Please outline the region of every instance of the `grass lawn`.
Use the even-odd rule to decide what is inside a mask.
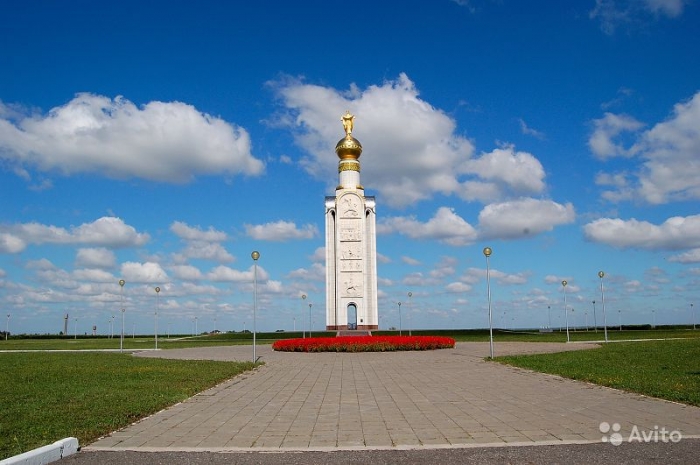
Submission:
[[[104,353],[2,353],[0,357],[0,460],[67,437],[77,437],[82,446],[103,435],[185,399],[253,367],[252,363],[201,361],[191,361],[139,358],[124,354]]]
[[[499,362],[574,379],[683,403],[700,406],[700,339],[693,339],[639,342],[624,342],[605,344],[599,349],[546,354],[496,357]]]

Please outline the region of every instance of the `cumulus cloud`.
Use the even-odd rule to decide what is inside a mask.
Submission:
[[[668,261],[682,263],[700,263],[700,248],[696,248],[691,250],[690,250],[680,254],[675,255],[669,258]]]
[[[476,230],[467,222],[448,207],[441,207],[429,221],[422,223],[413,216],[407,217],[390,217],[382,220],[377,226],[377,234],[383,234],[400,233],[413,239],[428,240],[435,240],[453,246],[460,246],[472,243],[477,237]]]
[[[122,179],[134,177],[163,182],[184,183],[201,174],[235,174],[256,175],[264,171],[263,163],[252,156],[250,139],[246,130],[218,118],[201,112],[192,106],[181,102],[150,102],[140,107],[121,96],[113,98],[81,92],[63,106],[54,108],[44,115],[18,115],[17,111],[9,112],[6,105],[0,104],[0,159],[19,170],[29,167],[46,172],[59,172],[65,175],[80,173],[97,173],[107,177]]]
[[[5,226],[0,224],[0,252],[13,253],[21,252],[30,244],[77,244],[96,245],[113,248],[134,247],[144,245],[151,237],[146,233],[138,233],[135,228],[126,224],[120,218],[112,217],[102,217],[91,223],[85,223],[79,226],[68,229],[61,227],[36,223],[28,223]]]
[[[621,248],[634,248],[654,250],[675,250],[695,248],[700,247],[700,215],[669,218],[660,225],[656,225],[646,221],[639,221],[635,219],[625,220],[614,218],[602,218],[594,221],[584,226],[584,233],[587,239]]]
[[[495,238],[510,239],[535,235],[546,231],[550,231],[556,226],[573,222],[575,218],[575,213],[573,205],[569,203],[564,205],[548,200],[540,200],[528,198],[513,201],[487,205],[479,214],[479,224],[480,236],[486,238]]]
[[[209,280],[220,282],[252,283],[254,278],[254,271],[252,265],[247,271],[239,271],[223,265],[222,266],[218,266],[210,271],[206,276]],[[267,273],[262,267],[258,266],[257,269],[257,279],[261,282],[266,282],[269,278]]]
[[[176,265],[169,267],[172,271],[174,277],[187,281],[194,281],[199,280],[203,277],[201,271],[197,268],[191,265]]]
[[[642,163],[636,172],[626,172],[619,174],[610,174],[605,177],[598,176],[598,181],[608,181],[618,188],[605,192],[604,196],[611,200],[641,199],[652,204],[662,204],[672,201],[700,200],[700,166],[697,162],[697,155],[700,151],[700,91],[688,101],[676,104],[670,117],[665,121],[658,123],[648,130],[638,135],[634,144],[628,150],[613,142],[608,149],[600,148],[600,152],[593,152],[604,157],[613,155],[617,152],[633,153]],[[634,124],[628,127],[641,127]]]
[[[116,262],[116,258],[113,252],[105,248],[82,248],[77,251],[76,258],[76,265],[88,268],[110,268],[114,266]]]
[[[464,172],[463,162],[473,154],[473,144],[466,138],[456,133],[456,122],[443,112],[419,98],[419,93],[414,84],[404,73],[394,81],[388,81],[379,86],[373,85],[362,91],[353,85],[349,91],[344,92],[322,86],[310,85],[291,79],[273,84],[288,112],[279,118],[278,123],[295,129],[297,143],[310,154],[301,162],[308,172],[320,179],[333,179],[337,171],[338,160],[334,152],[334,142],[343,135],[339,117],[347,108],[356,115],[354,136],[364,145],[363,181],[369,185],[376,186],[384,201],[393,206],[405,206],[430,197],[437,192],[448,194],[456,192],[459,185],[458,175]]]
[[[638,131],[645,125],[629,115],[617,115],[612,113],[606,112],[602,118],[593,121],[594,130],[588,141],[589,147],[593,153],[601,159],[604,159],[617,156],[629,157],[635,154],[633,148],[626,148],[620,143],[613,140],[622,133]]]
[[[124,262],[121,267],[121,274],[127,282],[140,283],[147,283],[151,284],[156,283],[163,283],[168,281],[168,277],[167,274],[158,263],[150,262],[141,263],[137,262]]]
[[[477,176],[478,180],[464,182],[459,195],[468,200],[494,201],[511,196],[519,196],[535,194],[542,192],[545,186],[544,180],[545,172],[540,162],[529,153],[516,151],[512,145],[507,145],[484,154],[479,157],[465,162],[465,171]]]
[[[260,225],[245,225],[246,234],[252,238],[257,240],[274,241],[284,242],[290,240],[296,240],[311,239],[318,236],[319,232],[316,225],[308,224],[298,228],[294,222],[278,221],[273,223],[268,223]]]
[[[230,254],[220,242],[225,241],[229,238],[226,233],[217,230],[210,226],[206,231],[198,226],[192,227],[183,222],[176,221],[171,224],[170,229],[174,234],[186,242],[186,247],[182,252],[175,254],[173,258],[175,262],[182,263],[192,259],[212,260],[221,263],[225,263],[234,261],[234,257]]]

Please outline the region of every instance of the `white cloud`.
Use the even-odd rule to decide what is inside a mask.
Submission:
[[[257,240],[276,241],[284,242],[290,240],[296,240],[311,239],[318,236],[319,233],[316,225],[308,224],[298,228],[294,222],[280,221],[272,223],[268,223],[260,225],[245,225],[246,234],[252,238]]]
[[[414,239],[429,240],[435,240],[453,246],[460,246],[472,243],[476,238],[476,232],[474,228],[451,209],[447,207],[440,207],[433,217],[424,224],[412,217],[390,217],[382,220],[377,226],[377,234],[384,234],[399,233]]]
[[[170,229],[172,232],[182,239],[190,241],[221,242],[227,240],[227,236],[224,232],[216,230],[210,226],[208,230],[204,231],[198,226],[192,227],[183,222],[176,221],[171,224]]]
[[[178,263],[183,263],[190,259],[202,259],[215,261],[221,263],[225,263],[234,261],[234,257],[219,242],[225,241],[229,238],[226,233],[217,230],[212,227],[205,231],[198,226],[192,227],[183,222],[176,221],[171,224],[170,229],[173,233],[185,241],[187,244],[184,250],[180,253],[174,255],[173,260]]]
[[[201,271],[197,268],[191,265],[175,265],[170,267],[173,273],[174,277],[187,281],[196,281],[201,279],[202,275]]]
[[[636,248],[654,250],[676,250],[700,247],[700,215],[684,217],[671,217],[659,226],[645,221],[639,221],[635,219],[627,220],[608,218],[601,218],[584,226],[584,234],[590,240],[607,244],[615,247],[626,248]]]
[[[120,96],[113,98],[81,92],[65,105],[51,109],[47,114],[17,117],[16,111],[12,119],[6,116],[6,106],[0,103],[0,158],[18,167],[32,167],[41,171],[55,171],[67,175],[78,173],[98,173],[104,176],[122,179],[134,177],[167,182],[186,182],[200,174],[219,174],[224,173],[254,175],[260,174],[264,168],[263,163],[251,155],[249,135],[246,130],[199,111],[192,106],[181,102],[150,102],[140,107]]]
[[[641,162],[639,169],[635,172],[626,171],[621,173],[598,175],[597,183],[611,185],[615,188],[605,192],[603,196],[612,201],[640,199],[652,204],[663,204],[672,201],[700,200],[700,165],[697,161],[697,155],[700,151],[700,91],[688,101],[676,104],[672,114],[669,118],[637,136],[634,144],[628,150],[610,141],[611,148],[603,150],[598,154],[604,157],[622,153],[634,153]]]
[[[77,251],[76,258],[76,265],[89,268],[110,268],[114,266],[116,262],[116,258],[113,252],[105,248],[82,248]]]
[[[617,115],[612,113],[606,112],[602,118],[593,121],[594,130],[588,141],[589,147],[593,153],[601,159],[604,159],[619,156],[626,157],[630,157],[634,155],[634,150],[631,148],[626,148],[620,143],[616,143],[613,139],[626,132],[636,132],[645,125],[629,115]]]
[[[545,186],[544,182],[545,174],[543,167],[537,159],[529,153],[516,151],[511,144],[484,154],[478,158],[465,161],[465,171],[477,175],[480,180],[464,182],[460,195],[467,200],[497,201],[505,197],[536,194],[542,192]]]
[[[205,275],[209,280],[220,282],[252,283],[254,278],[254,271],[252,265],[247,271],[240,271],[224,266],[218,266]],[[264,268],[257,266],[257,278],[259,282],[264,282],[268,280],[268,275]]]
[[[575,218],[575,212],[573,206],[569,203],[564,205],[548,200],[540,200],[528,198],[488,205],[479,213],[479,225],[480,237],[489,238],[501,238],[508,239],[531,236],[547,231],[551,231],[555,226],[573,222]]]
[[[115,248],[140,246],[146,243],[151,237],[145,233],[138,233],[135,228],[124,223],[120,218],[112,217],[102,217],[91,223],[85,223],[76,227],[72,227],[68,230],[61,227],[45,225],[37,223],[29,223],[5,226],[0,226],[0,251],[12,253],[18,253],[25,249],[28,244],[82,244],[97,245]]]
[[[165,283],[169,279],[166,273],[159,264],[151,262],[140,263],[136,262],[124,262],[121,267],[121,274],[127,282],[155,284],[156,283]]]
[[[681,15],[685,6],[691,0],[596,0],[595,8],[589,12],[589,18],[600,21],[601,29],[605,34],[612,35],[620,25],[626,26],[643,24],[649,21],[656,19],[660,16],[664,16],[670,18],[675,18]]]
[[[97,282],[104,283],[115,283],[119,281],[113,276],[113,274],[101,269],[78,269],[72,273],[74,278],[79,281]]]
[[[680,254],[675,255],[669,258],[668,261],[682,263],[700,263],[700,248],[696,248],[691,250],[690,250]]]
[[[539,131],[529,127],[523,119],[519,118],[518,120],[522,134],[529,135],[536,138],[536,139],[543,140],[545,139],[545,134]]]
[[[274,84],[290,114],[279,117],[278,124],[292,126],[296,131],[296,142],[311,155],[302,160],[302,164],[308,172],[320,179],[336,179],[338,160],[334,152],[334,144],[343,134],[340,117],[347,108],[356,115],[354,135],[363,144],[362,167],[363,182],[376,187],[385,202],[393,206],[405,206],[430,197],[437,192],[445,194],[454,193],[459,187],[458,175],[464,172],[462,163],[474,153],[470,140],[456,133],[456,122],[442,111],[433,107],[420,98],[415,85],[404,73],[395,80],[361,90],[354,86],[346,92],[291,80]]]
[[[408,265],[415,266],[417,266],[421,264],[421,262],[420,261],[410,257],[406,256],[402,256],[401,259],[402,262]]]

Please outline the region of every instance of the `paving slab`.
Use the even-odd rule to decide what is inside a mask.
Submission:
[[[700,408],[693,407],[507,366],[487,361],[488,343],[458,343],[454,349],[418,352],[358,353],[277,353],[268,346],[258,346],[257,353],[266,364],[83,447],[88,451],[217,451],[352,450],[406,448],[469,447],[476,444],[507,445],[600,443],[603,438],[619,434],[626,440],[636,426],[639,431],[676,431],[684,438],[700,438]],[[251,360],[251,346],[220,347],[151,351],[136,356],[188,359],[227,360]],[[537,343],[502,343],[497,345],[497,355],[589,349],[596,345]],[[601,432],[602,422],[612,425],[608,432]]]

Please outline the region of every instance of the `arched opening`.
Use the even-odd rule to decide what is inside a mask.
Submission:
[[[357,307],[355,303],[350,303],[347,307],[347,313],[348,319],[347,328],[350,330],[357,330]]]

